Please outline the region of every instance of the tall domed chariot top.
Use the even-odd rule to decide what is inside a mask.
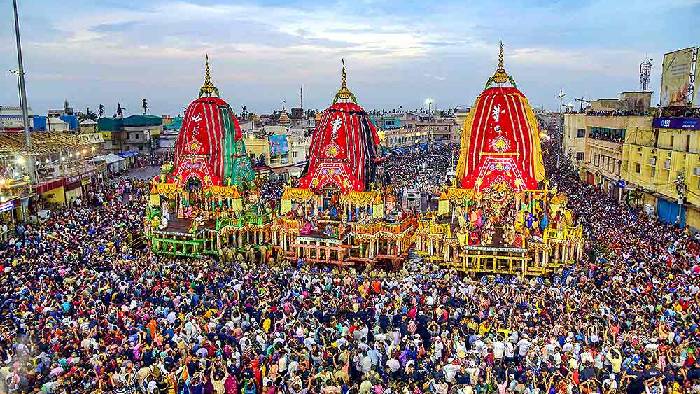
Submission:
[[[175,145],[175,168],[172,176],[181,188],[197,184],[204,187],[215,186],[234,186],[254,178],[254,173],[243,142],[240,126],[234,112],[226,101],[219,97],[219,90],[212,82],[208,54],[205,58],[205,80],[199,92],[199,97],[189,104],[185,112],[182,126]]]
[[[376,128],[363,108],[358,104],[355,95],[347,88],[347,76],[344,59],[342,63],[341,85],[331,105],[321,113],[312,137],[308,163],[299,182],[299,187],[319,191],[323,189],[338,189],[343,193],[351,191],[368,191],[376,175],[376,162],[379,156],[379,139]]]
[[[459,187],[481,191],[496,185],[517,191],[537,189],[540,181],[544,180],[545,174],[541,150],[538,122],[526,97],[517,87],[514,80],[506,71],[504,65],[503,45],[501,41],[497,69],[487,82],[484,91],[478,96],[465,121],[461,138],[461,149],[456,173]]]

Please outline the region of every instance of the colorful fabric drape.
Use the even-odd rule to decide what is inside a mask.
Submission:
[[[514,190],[537,189],[539,181],[543,180],[545,176],[540,144],[538,124],[525,96],[515,87],[504,87],[498,86],[486,89],[477,99],[465,122],[462,144],[457,170],[457,175],[461,187],[480,191],[488,188],[494,183],[505,182]]]
[[[172,177],[182,186],[187,183],[189,179],[195,178],[201,182],[203,186],[222,185],[237,185],[244,181],[249,181],[253,179],[254,173],[251,167],[250,160],[247,156],[239,124],[230,106],[223,100],[217,97],[202,97],[192,102],[186,110],[182,127],[177,139],[175,149],[175,169]]]
[[[350,102],[337,102],[323,112],[314,132],[310,148],[309,159],[302,177],[299,182],[300,187],[318,190],[328,186],[338,187],[343,193],[350,190],[363,191],[369,188],[370,183],[374,181],[376,168],[375,161],[378,157],[379,138],[375,127],[370,120],[366,112],[357,104]]]

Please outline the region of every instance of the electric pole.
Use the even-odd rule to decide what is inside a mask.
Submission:
[[[20,103],[23,117],[25,141],[26,148],[30,149],[32,146],[31,136],[29,130],[29,122],[27,101],[25,83],[25,75],[23,67],[23,61],[20,36],[18,13],[17,0],[13,0],[14,18],[14,22],[17,51],[19,79]]]

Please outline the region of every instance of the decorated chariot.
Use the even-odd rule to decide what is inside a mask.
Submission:
[[[163,165],[161,174],[152,180],[145,227],[153,252],[166,255],[196,257],[206,254],[219,255],[225,258],[243,250],[264,248],[271,240],[271,220],[272,210],[261,202],[260,195],[242,137],[238,121],[232,109],[219,95],[218,90],[211,81],[209,62],[206,58],[205,84],[200,89],[199,98],[193,101],[186,109],[181,130],[176,141],[174,162]]]
[[[428,259],[469,274],[546,275],[583,257],[583,237],[581,227],[576,225],[574,215],[566,208],[567,197],[548,183],[543,166],[538,123],[526,98],[518,89],[512,77],[506,73],[503,63],[503,47],[501,43],[498,67],[466,118],[461,139],[460,153],[454,184],[441,193],[437,212],[422,216],[415,235],[415,249]]]
[[[345,67],[343,62],[341,89],[337,93],[332,105],[322,112],[312,138],[308,163],[296,187],[289,187],[285,190],[281,200],[280,216],[273,225],[273,245],[282,250],[289,259],[314,263],[364,266],[382,264],[394,267],[401,265],[413,243],[413,235],[417,222],[415,216],[403,211],[397,206],[395,197],[390,190],[377,186],[376,178],[377,166],[381,159],[379,155],[379,137],[376,128],[363,108],[359,106],[353,93],[347,88]]]

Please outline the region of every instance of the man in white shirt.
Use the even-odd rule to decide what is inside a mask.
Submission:
[[[504,342],[504,355],[507,363],[513,363],[515,358],[514,351],[514,346],[512,342],[508,341]]]
[[[527,336],[523,335],[523,337],[519,340],[517,344],[518,348],[518,358],[523,359],[527,356],[527,352],[530,346],[531,346],[531,342],[527,339]]]
[[[400,369],[401,365],[399,361],[395,358],[392,357],[392,358],[388,360],[386,364],[389,369],[390,369],[392,373],[395,373]]]
[[[450,362],[443,367],[443,371],[445,376],[445,381],[449,383],[454,383],[456,374],[459,371],[460,367],[459,365],[456,365],[451,362]]]
[[[505,344],[499,338],[499,339],[498,339],[492,343],[493,352],[495,361],[498,362],[502,362],[502,360],[504,356],[505,348]]]

